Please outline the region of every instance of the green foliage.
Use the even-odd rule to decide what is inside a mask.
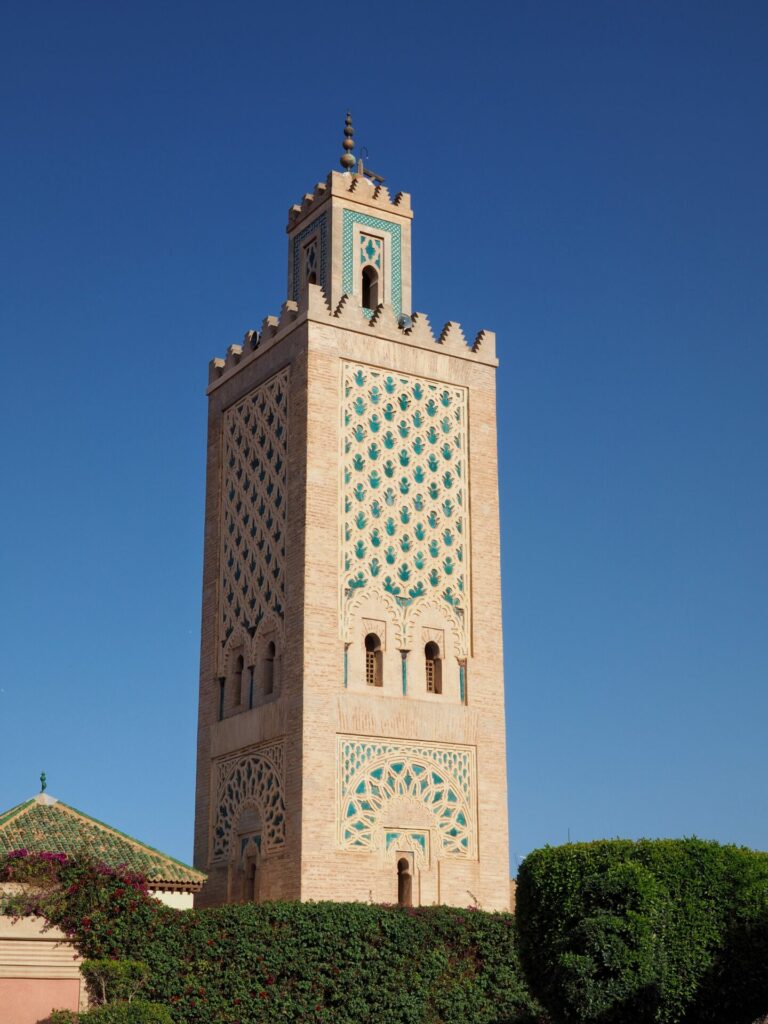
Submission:
[[[131,1002],[117,1002],[95,1007],[88,1011],[81,1013],[66,1010],[53,1012],[49,1019],[49,1024],[174,1024],[172,1015],[167,1006],[142,1000],[135,1000]]]
[[[768,854],[693,839],[654,841],[604,841],[537,850],[522,863],[518,877],[517,910],[521,961],[532,990],[557,1022],[588,1024],[715,1024],[748,1024],[768,1010]]]
[[[334,1024],[531,1024],[539,1018],[522,980],[515,953],[513,917],[441,908],[412,911],[361,904],[314,904],[278,903],[262,905],[249,904],[183,913],[159,906],[149,929],[127,931],[121,955],[140,958],[150,965],[149,997],[169,1002],[178,1021],[187,1024],[217,1024],[295,1021]],[[92,928],[83,937],[83,948],[92,953],[101,946],[101,936]],[[114,931],[103,940],[110,949],[114,944]]]
[[[366,904],[308,903],[243,904],[198,911],[176,911],[148,898],[140,880],[97,865],[68,862],[60,866],[58,888],[47,888],[32,908],[71,935],[81,954],[95,962],[114,958],[145,963],[149,973],[141,996],[169,1006],[176,1024],[372,1024],[534,1024],[545,1019],[527,991],[517,957],[514,916],[440,907],[411,909]],[[136,998],[129,1004],[107,1004],[101,1011],[140,1003]],[[106,1023],[113,1018],[86,1018]]]
[[[102,1003],[122,1001],[130,1002],[139,991],[146,986],[149,976],[149,967],[140,961],[129,960],[95,959],[82,961],[81,968],[92,1001]]]

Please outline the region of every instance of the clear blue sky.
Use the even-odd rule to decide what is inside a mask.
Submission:
[[[768,137],[768,8],[762,2],[448,3],[352,4],[344,25],[316,3],[5,2],[0,27],[1,126],[0,321],[3,348],[0,673],[0,809],[32,795],[45,768],[52,794],[183,859],[191,858],[202,544],[207,362],[279,308],[285,296],[287,208],[337,164],[343,114],[349,106],[373,167],[414,198],[414,304],[437,326],[450,319],[498,331],[503,565],[512,861],[543,843],[611,836],[699,835],[768,849],[765,746],[768,715]]]

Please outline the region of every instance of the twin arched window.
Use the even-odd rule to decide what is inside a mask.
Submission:
[[[365,668],[366,684],[369,686],[375,686],[379,687],[383,686],[383,656],[380,637],[373,633],[368,633],[365,638]]]
[[[233,711],[254,708],[257,673],[257,665],[251,665],[248,669],[248,689],[247,696],[244,689],[245,659],[241,653],[234,660],[229,675],[219,678],[218,709],[218,721],[222,720]],[[268,696],[274,693],[275,683],[275,664],[277,657],[276,643],[269,640],[262,659],[261,683],[263,695]]]

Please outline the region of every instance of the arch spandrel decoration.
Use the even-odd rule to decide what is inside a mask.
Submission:
[[[390,372],[355,363],[344,363],[342,382],[342,447],[340,605],[342,636],[351,643],[354,612],[368,597],[377,597],[391,610],[400,646],[409,646],[413,621],[426,606],[435,607],[453,629],[458,657],[468,654],[469,620],[469,522],[466,389]]]
[[[431,820],[430,828],[437,857],[476,857],[477,845],[474,753],[471,748],[464,748],[347,737],[339,737],[337,760],[338,785],[337,824],[339,846],[346,850],[373,851],[378,849],[395,828],[387,809],[396,806],[406,808],[410,805]],[[399,830],[407,830],[416,822],[403,820]]]
[[[238,626],[249,631],[256,630],[265,619],[273,618],[282,626],[285,604],[285,542],[287,515],[286,463],[288,424],[288,371],[287,367],[224,412],[220,576],[220,639],[223,644]]]
[[[285,810],[283,784],[283,744],[272,744],[244,752],[217,762],[215,770],[216,794],[211,856],[213,861],[228,860],[230,853],[230,842],[233,828],[245,806],[257,809],[263,823],[263,852],[268,853],[282,846],[285,840]]]

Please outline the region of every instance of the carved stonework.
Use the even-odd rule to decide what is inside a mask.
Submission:
[[[339,846],[344,849],[366,851],[386,848],[386,834],[396,831],[426,830],[430,834],[436,857],[474,858],[477,848],[475,805],[475,760],[472,748],[339,736],[337,752],[337,825]]]
[[[443,630],[429,627],[422,627],[422,644],[425,645],[430,642],[436,643],[441,653],[445,653],[445,635]]]
[[[397,628],[396,647],[412,646],[411,625],[415,616],[430,606],[452,624],[458,656],[467,653],[469,634],[469,523],[467,470],[467,398],[466,389],[352,363],[344,363],[342,387],[342,524],[340,576],[342,635],[349,642],[354,611],[365,599],[378,598],[388,609]]]
[[[285,838],[285,810],[283,780],[283,743],[270,743],[220,760],[214,764],[215,796],[211,858],[213,862],[227,860],[232,853],[230,845],[233,829],[246,807],[257,811],[262,823],[264,854],[268,853],[283,845]]]
[[[372,633],[378,636],[381,642],[381,649],[386,651],[386,624],[384,621],[367,618],[362,619],[363,636],[367,636],[368,634]]]
[[[223,644],[238,626],[253,633],[267,617],[282,625],[285,603],[286,457],[288,426],[288,373],[285,369],[261,385],[225,412],[223,428],[223,466],[221,522],[220,639]]]

